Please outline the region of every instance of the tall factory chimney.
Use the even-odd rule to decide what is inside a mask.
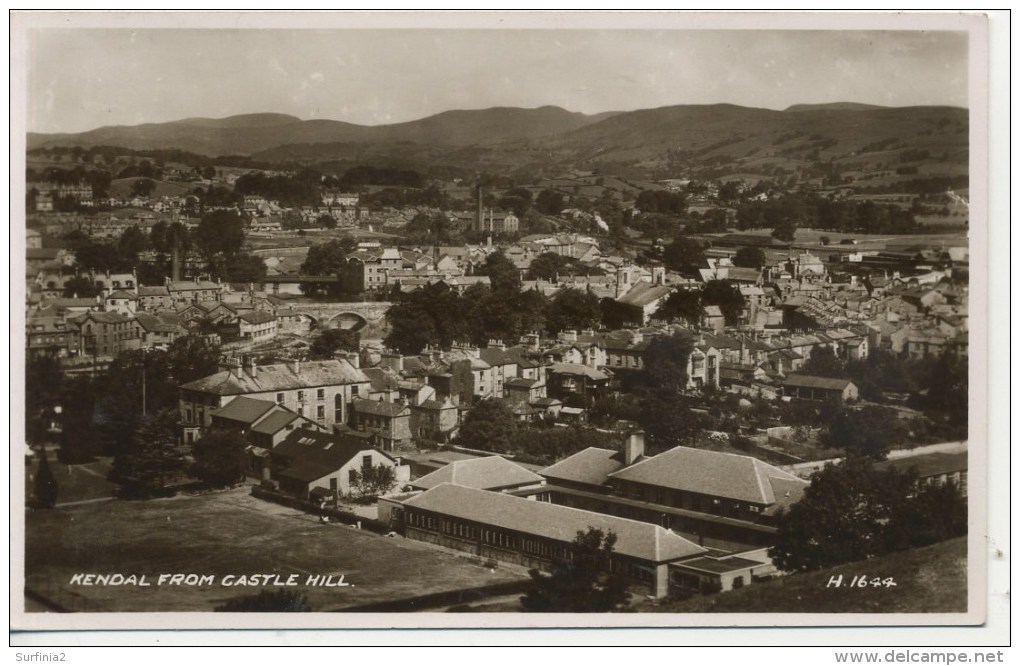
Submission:
[[[477,185],[476,190],[477,215],[476,222],[476,230],[481,231],[485,230],[483,207],[483,203],[484,191],[482,185]]]

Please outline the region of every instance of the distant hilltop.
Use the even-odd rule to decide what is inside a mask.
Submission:
[[[691,163],[739,165],[753,160],[775,159],[777,168],[790,159],[818,163],[835,158],[862,161],[861,166],[896,168],[905,155],[923,155],[942,164],[967,161],[969,111],[955,107],[884,107],[848,102],[824,104],[798,104],[781,111],[728,104],[684,105],[588,115],[553,106],[534,108],[497,107],[488,109],[448,111],[410,122],[372,126],[323,119],[303,120],[287,114],[259,113],[220,118],[190,118],[172,122],[100,128],[76,134],[28,134],[28,148],[116,146],[138,151],[174,149],[209,156],[242,155],[272,163],[312,163],[332,160],[354,162],[366,161],[451,165],[490,171],[528,169],[530,165],[560,163],[650,166],[678,159]]]

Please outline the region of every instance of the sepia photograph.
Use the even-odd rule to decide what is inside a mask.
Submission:
[[[617,626],[621,627],[981,625],[987,617],[988,350],[987,24],[981,15],[779,15],[468,13],[13,13],[12,20],[11,258],[13,391],[11,448],[12,631],[82,629]]]

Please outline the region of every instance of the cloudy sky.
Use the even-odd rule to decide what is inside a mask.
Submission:
[[[29,30],[27,52],[28,130],[42,132],[77,132],[105,125],[169,121],[194,116],[216,117],[255,112],[287,113],[304,119],[326,118],[362,124],[382,124],[416,119],[449,109],[554,105],[587,113],[681,104],[726,103],[781,109],[792,104],[849,101],[894,106],[941,104],[967,106],[967,34],[940,31],[610,30],[396,30],[48,29]]]

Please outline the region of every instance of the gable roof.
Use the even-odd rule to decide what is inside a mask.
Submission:
[[[793,485],[808,486],[807,482],[795,476],[750,456],[725,453],[687,447],[677,447],[610,474],[611,478],[723,498],[738,500],[764,505],[770,505],[776,502],[776,495],[771,479],[775,478]]]
[[[573,542],[578,533],[593,528],[616,534],[615,553],[652,562],[666,562],[709,552],[704,548],[657,525],[514,496],[466,487],[450,483],[441,484],[403,502],[405,506],[430,511],[506,529],[568,543]]]
[[[328,468],[327,473],[340,468],[362,451],[374,448],[369,443],[349,438],[342,438],[332,433],[299,428],[291,433],[271,451],[274,458],[286,458],[292,467],[300,462],[307,464],[313,463]]]
[[[238,318],[250,324],[256,325],[276,321],[276,317],[271,314],[258,310],[257,310],[241,314]]]
[[[224,370],[198,380],[182,385],[181,389],[224,395],[237,395],[266,392],[369,382],[368,377],[345,360],[302,361],[296,371],[292,364],[277,364],[258,367],[256,376],[252,376],[246,369],[239,378],[233,370]]]
[[[616,451],[594,447],[589,447],[557,462],[541,471],[541,475],[551,480],[561,480],[592,485],[604,485],[610,474],[619,470],[624,466],[622,454]]]
[[[784,381],[784,386],[789,386],[801,388],[814,388],[843,391],[852,381],[849,379],[832,378],[798,374],[789,374]]]
[[[276,406],[275,402],[250,398],[243,396],[238,396],[223,407],[212,412],[211,416],[233,421],[250,424],[256,421]]]
[[[617,302],[628,305],[643,307],[651,304],[667,296],[673,291],[672,287],[661,285],[654,285],[650,283],[643,282],[639,282],[625,294],[616,300]]]
[[[580,375],[593,380],[607,380],[611,377],[604,372],[595,369],[585,365],[569,363],[555,363],[549,369],[550,373],[570,375]]]
[[[428,489],[447,482],[467,487],[488,490],[508,488],[531,484],[539,484],[543,482],[542,477],[498,455],[489,456],[455,461],[410,483],[415,488]]]
[[[288,409],[277,405],[277,410],[267,416],[250,429],[254,432],[263,434],[274,435],[300,417],[297,414]]]

